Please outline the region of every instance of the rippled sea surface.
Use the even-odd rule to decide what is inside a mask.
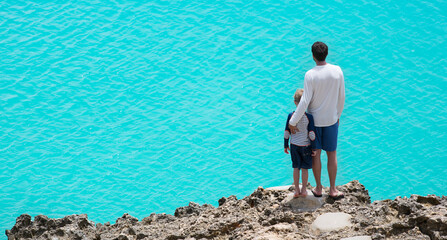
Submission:
[[[90,219],[99,222],[113,221],[126,212],[141,219],[153,212],[173,213],[176,207],[187,205],[189,201],[216,204],[219,197],[233,195],[243,197],[258,187],[292,184],[291,157],[283,153],[283,132],[287,114],[294,109],[292,96],[296,88],[302,87],[305,72],[314,66],[310,50],[312,43],[320,39],[329,45],[328,62],[341,66],[345,75],[347,100],[341,120],[338,151],[339,163],[337,185],[357,179],[367,187],[373,200],[420,194],[447,195],[447,59],[447,2],[442,0],[397,2],[337,1],[154,1],[15,1],[7,0],[0,2],[0,230],[11,229],[20,213],[44,214],[54,218],[76,213],[87,213]],[[323,157],[323,184],[328,185],[326,161]]]

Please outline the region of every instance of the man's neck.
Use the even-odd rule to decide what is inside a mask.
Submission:
[[[327,64],[326,61],[316,61],[316,65],[318,66],[322,66]]]

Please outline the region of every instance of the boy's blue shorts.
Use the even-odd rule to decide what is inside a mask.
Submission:
[[[315,127],[315,134],[316,136],[315,141],[316,149],[322,149],[326,151],[335,151],[337,147],[338,128],[339,124],[337,120],[337,123],[327,127]]]
[[[293,144],[290,144],[290,151],[292,162],[292,167],[295,168],[312,169],[312,165],[311,146],[297,146]]]

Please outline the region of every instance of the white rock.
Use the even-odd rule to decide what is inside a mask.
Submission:
[[[288,191],[288,189],[293,185],[289,185],[285,186],[279,186],[271,187],[264,189],[267,191]]]
[[[294,193],[291,193],[287,195],[287,196],[282,202],[283,205],[291,208],[292,210],[293,211],[298,212],[309,211],[313,211],[322,206],[324,203],[325,196],[318,198],[314,197],[311,191],[307,189],[307,196],[305,197],[301,197],[295,198],[293,197]]]
[[[373,239],[369,236],[354,236],[356,237],[343,238],[340,240],[369,240]]]
[[[335,212],[337,213],[326,213],[319,216],[318,216],[312,224],[312,228],[315,230],[323,231],[324,232],[338,230],[352,225],[350,221],[351,217],[349,214],[344,213],[340,212]]]

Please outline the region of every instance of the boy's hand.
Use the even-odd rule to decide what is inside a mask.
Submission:
[[[295,126],[293,126],[289,124],[289,128],[293,135],[294,134],[297,132],[299,132],[299,129]]]
[[[288,150],[290,149],[288,148],[284,148],[284,152],[287,154],[289,154]]]
[[[314,150],[313,149],[311,155],[312,157],[316,156],[316,151]]]

